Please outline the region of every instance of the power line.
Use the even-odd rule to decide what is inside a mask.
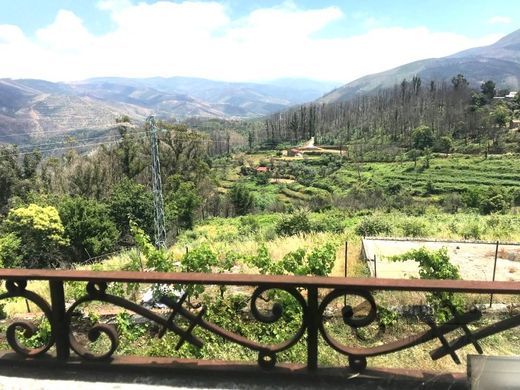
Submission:
[[[111,127],[113,128],[105,129],[98,129],[82,130],[78,129],[66,130],[50,130],[46,131],[42,134],[38,132],[32,132],[28,133],[24,132],[7,134],[3,135],[0,135],[0,139],[3,138],[7,138],[15,136],[22,136],[41,135],[45,136],[49,134],[59,133],[64,134],[87,132],[98,131],[110,130],[114,130],[118,129],[115,127]]]
[[[68,142],[74,142],[95,140],[108,139],[118,135],[103,135],[105,136],[80,138],[76,139],[76,138],[58,141],[53,142],[44,144],[7,144],[10,145],[15,145],[18,149],[27,148],[35,148],[43,146],[48,146],[59,145]],[[205,138],[199,138],[191,137],[190,134],[194,134],[194,135],[199,137],[200,133],[188,132],[171,129],[168,130],[168,132],[174,133],[180,135],[186,135],[185,140],[192,140],[201,142],[225,143],[228,141],[223,141],[213,140]],[[146,134],[146,131],[140,131],[136,132],[129,132],[128,135],[133,135]]]
[[[0,139],[4,138],[8,138],[18,136],[24,136],[41,135],[45,136],[49,134],[57,134],[55,133],[66,134],[77,133],[99,131],[106,131],[117,130],[121,126],[127,126],[131,123],[125,122],[120,122],[122,123],[117,123],[112,127],[104,129],[97,129],[83,130],[79,129],[63,130],[50,130],[42,132],[21,132],[8,134],[0,135]],[[208,130],[212,130],[215,129],[208,125],[197,125],[202,128]],[[223,130],[221,127],[216,130]],[[183,124],[180,121],[179,124]]]
[[[33,154],[38,151],[43,153],[47,153],[60,150],[70,150],[93,146],[105,145],[118,144],[122,139],[117,140],[93,143],[89,143],[78,145],[63,147],[59,147],[41,150],[36,149],[32,151],[20,152],[13,150],[7,153],[3,153],[3,155],[10,155],[21,156]],[[227,144],[227,141],[210,140],[189,138],[176,138],[177,140],[186,141],[194,141],[198,143],[207,144]],[[95,140],[94,138],[91,140]]]
[[[93,137],[84,138],[80,139],[68,140],[63,140],[49,143],[39,144],[24,144],[20,145],[20,144],[16,145],[18,150],[22,149],[38,149],[42,147],[55,146],[61,145],[69,143],[73,146],[72,144],[79,142],[86,141],[95,141],[93,140],[99,141],[107,139],[108,140],[115,138],[112,134],[111,136]]]
[[[50,149],[48,149],[41,152],[49,152],[59,150],[69,150],[86,147],[93,146],[105,145],[114,144],[120,141],[121,140],[114,140],[116,141],[111,141],[96,143],[88,143],[86,144],[67,147],[63,147]],[[36,152],[34,151],[17,153],[19,152],[12,152],[7,154],[11,154],[17,156],[22,156],[26,155],[33,154]]]
[[[43,146],[53,146],[62,144],[70,142],[71,143],[79,142],[84,141],[95,141],[93,140],[99,141],[105,139],[110,139],[115,137],[118,135],[104,135],[106,136],[94,137],[89,137],[69,140],[65,140],[57,141],[45,144],[18,144],[16,145],[18,149],[31,148],[36,149],[34,148],[39,148]],[[133,134],[146,134],[145,130],[140,132],[132,133]],[[122,136],[121,138],[118,139],[122,139]]]
[[[97,141],[101,139],[109,139],[115,136],[90,137],[79,139],[74,141],[87,141],[85,144],[59,147],[46,148],[42,150],[37,149],[42,146],[53,146],[60,145],[69,141],[67,140],[59,141],[46,144],[39,144],[34,145],[30,144],[14,145],[15,149],[8,153],[13,155],[22,156],[32,154],[37,151],[44,153],[48,153],[60,150],[70,150],[83,148],[92,146],[107,145],[118,143],[123,139],[122,137],[116,140],[102,142],[88,143],[88,141]],[[165,131],[176,134],[175,138],[172,140],[191,141],[204,144],[226,144],[229,142],[225,140],[214,140],[207,138],[201,138],[199,133],[182,131],[171,129]],[[145,134],[147,131],[141,131],[137,132],[129,132],[128,135],[136,135]],[[24,151],[18,152],[18,148],[25,149],[32,148],[35,150],[29,151]]]
[[[128,122],[123,122],[117,123],[117,122],[110,127],[101,129],[81,129],[59,130],[49,130],[42,132],[22,132],[0,135],[0,139],[3,138],[7,138],[15,136],[24,136],[41,135],[45,136],[49,134],[61,133],[62,134],[79,133],[99,131],[107,131],[116,130],[120,127],[128,126],[135,127],[135,126]]]

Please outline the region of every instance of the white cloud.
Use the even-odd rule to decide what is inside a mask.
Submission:
[[[71,51],[80,52],[93,43],[94,38],[87,30],[84,26],[82,20],[71,11],[64,10],[60,10],[57,15],[53,23],[45,28],[36,31],[37,40],[40,45],[48,48],[53,51]]]
[[[25,40],[24,32],[17,26],[13,25],[0,25],[0,44],[15,44]]]
[[[110,13],[113,23],[112,31],[102,35],[95,35],[89,32],[80,18],[70,11],[61,10],[51,25],[38,30],[34,39],[30,39],[16,26],[0,25],[0,56],[2,64],[0,77],[29,77],[53,80],[75,80],[97,76],[145,77],[150,76],[191,76],[233,81],[244,80],[263,80],[281,77],[304,77],[327,80],[348,81],[367,74],[384,70],[418,59],[448,55],[460,50],[491,43],[500,36],[490,36],[474,39],[457,34],[433,32],[423,27],[411,28],[374,28],[361,35],[335,38],[317,38],[316,34],[333,22],[344,20],[345,16],[338,7],[303,10],[290,1],[271,8],[259,8],[241,18],[232,19],[228,9],[219,2],[185,1],[181,3],[161,1],[152,4],[142,3],[132,5],[128,0],[102,0],[97,7]]]
[[[102,10],[118,11],[123,9],[128,8],[131,6],[131,2],[128,0],[102,0],[97,3],[97,7]]]
[[[513,21],[512,20],[510,17],[506,16],[492,16],[488,21],[488,23],[493,24],[509,24]]]

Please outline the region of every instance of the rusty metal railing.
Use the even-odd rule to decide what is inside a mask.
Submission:
[[[362,301],[366,309],[362,316],[356,315],[353,307],[344,304],[340,311],[345,326],[356,330],[368,326],[377,320],[379,308],[374,297],[376,291],[448,292],[476,294],[509,294],[520,296],[520,282],[506,282],[385,279],[224,274],[133,272],[99,272],[89,271],[0,269],[0,280],[5,281],[5,290],[0,299],[20,297],[28,300],[38,307],[50,323],[51,333],[44,345],[34,348],[27,347],[21,340],[21,332],[30,337],[38,331],[36,325],[27,320],[15,320],[7,326],[6,339],[12,350],[25,357],[33,358],[48,354],[51,347],[55,347],[55,358],[59,361],[67,361],[72,358],[71,352],[86,360],[110,360],[117,349],[120,336],[113,325],[98,323],[88,330],[88,338],[93,342],[102,334],[108,336],[109,344],[108,350],[99,354],[89,351],[82,341],[78,339],[72,325],[74,316],[84,304],[97,301],[117,306],[142,316],[160,327],[159,337],[169,330],[179,336],[178,348],[186,342],[200,348],[204,342],[192,332],[197,327],[257,353],[259,366],[266,369],[276,366],[278,354],[291,348],[299,342],[306,342],[306,365],[309,370],[317,369],[319,339],[348,358],[349,366],[356,371],[362,371],[367,366],[367,358],[394,352],[435,340],[441,345],[430,353],[433,360],[450,355],[455,362],[460,362],[455,351],[467,345],[473,345],[479,354],[483,352],[478,340],[520,326],[520,314],[513,314],[472,331],[467,325],[481,319],[482,313],[475,307],[463,313],[447,302],[451,318],[439,324],[432,317],[425,321],[428,329],[413,335],[406,335],[401,339],[370,347],[356,347],[344,344],[329,333],[326,324],[330,306],[342,301],[344,296],[353,296]],[[296,302],[300,314],[298,327],[293,336],[286,341],[270,344],[257,342],[219,326],[206,318],[206,307],[201,305],[197,309],[189,300],[188,292],[176,298],[165,293],[159,301],[170,309],[168,314],[164,314],[126,298],[109,293],[106,286],[114,282],[148,284],[157,286],[180,285],[187,291],[194,285],[217,286],[246,286],[250,297],[250,312],[253,319],[264,324],[275,324],[282,316],[284,308],[278,303],[262,304],[262,296],[272,290],[282,290]],[[86,282],[85,294],[76,300],[65,296],[64,283],[74,281]],[[27,287],[29,281],[48,281],[50,291],[50,302]],[[450,341],[446,340],[446,334],[461,329],[463,334]]]

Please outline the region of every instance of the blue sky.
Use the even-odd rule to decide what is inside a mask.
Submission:
[[[300,0],[286,1],[264,0],[250,1],[236,0],[210,1],[54,0],[0,0],[0,77],[30,77],[54,80],[75,80],[97,76],[123,76],[132,77],[181,75],[228,80],[260,80],[281,77],[303,77],[345,82],[372,72],[380,71],[414,60],[445,55],[474,46],[488,44],[520,27],[520,0],[449,0],[406,0],[322,1]],[[143,54],[152,52],[156,60],[152,61]]]

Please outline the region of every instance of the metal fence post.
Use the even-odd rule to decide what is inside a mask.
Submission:
[[[344,277],[346,278],[348,274],[348,241],[345,241],[345,245],[344,260]],[[346,294],[344,297],[344,306],[346,306]]]
[[[497,262],[499,245],[499,241],[497,241],[496,244],[495,256],[494,260],[494,264],[492,280],[493,282],[495,281],[496,271]],[[490,308],[492,307],[493,299],[493,294],[491,294],[490,297],[490,302],[489,306]]]
[[[52,329],[55,337],[57,358],[60,360],[67,360],[70,355],[69,332],[68,325],[65,320],[65,301],[63,283],[62,281],[50,281],[49,283],[50,287],[52,314]]]
[[[318,313],[318,291],[317,287],[308,287],[308,295],[307,299],[308,303],[307,334],[307,366],[308,370],[315,370],[318,366],[318,328],[319,324]]]
[[[344,277],[347,277],[348,273],[348,241],[345,241],[345,245],[344,260]]]

